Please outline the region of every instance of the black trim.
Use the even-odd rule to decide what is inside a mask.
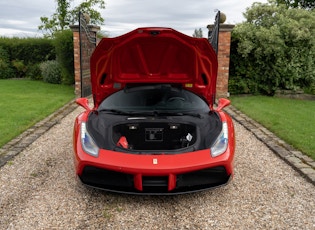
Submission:
[[[88,186],[108,191],[121,193],[149,195],[162,195],[181,194],[201,191],[222,186],[228,184],[232,175],[228,175],[224,167],[222,166],[200,170],[188,173],[177,175],[176,187],[173,191],[168,191],[168,176],[143,176],[142,181],[143,191],[138,191],[134,186],[134,175],[103,169],[90,166],[85,167],[81,176],[79,177],[82,183]]]

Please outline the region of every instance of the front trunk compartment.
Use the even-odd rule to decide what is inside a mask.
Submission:
[[[195,144],[197,138],[197,134],[195,125],[182,123],[156,122],[142,122],[140,123],[128,123],[115,125],[113,128],[113,142],[119,146],[123,148],[138,151],[143,151],[145,150],[150,151],[154,150],[163,151],[176,150],[189,147]]]
[[[205,149],[209,149],[220,133],[222,128],[222,123],[217,113],[213,112],[203,114],[199,117],[187,116],[144,116],[138,117],[132,116],[118,115],[106,113],[91,112],[87,122],[87,129],[90,134],[99,148],[108,150],[138,154],[177,154]]]

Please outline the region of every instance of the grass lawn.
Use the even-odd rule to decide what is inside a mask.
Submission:
[[[230,98],[233,106],[261,124],[274,133],[279,137],[299,150],[313,158],[315,161],[315,101],[308,101],[293,99],[280,98],[274,97],[258,96],[238,97],[234,96]]]
[[[14,79],[5,80],[1,79],[0,82],[0,95],[1,99],[0,104],[0,147],[36,123],[55,111],[74,98],[74,91],[73,87],[62,85],[49,84],[41,81],[24,80],[12,80]]]

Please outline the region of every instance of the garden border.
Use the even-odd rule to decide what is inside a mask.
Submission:
[[[315,185],[315,161],[306,155],[299,151],[295,149],[263,126],[238,110],[234,106],[230,106],[224,110],[234,119],[249,131],[259,140],[263,143],[280,158],[283,160],[294,169],[303,177],[314,185]],[[237,133],[236,136],[237,139]]]
[[[50,115],[37,123],[10,141],[0,148],[0,168],[13,159],[17,155],[36,140],[43,134],[55,125],[62,119],[75,109],[77,108],[75,100],[71,100],[71,101]]]

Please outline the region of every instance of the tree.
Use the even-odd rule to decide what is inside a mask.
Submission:
[[[236,45],[237,55],[230,60],[234,70],[233,75],[238,78],[236,82],[241,82],[249,88],[248,91],[252,93],[260,93],[273,95],[277,89],[287,89],[294,90],[299,88],[310,87],[315,84],[315,71],[314,67],[315,53],[315,29],[314,25],[315,17],[315,12],[296,8],[287,8],[283,5],[278,5],[274,2],[270,2],[265,4],[259,3],[254,3],[251,8],[248,8],[244,15],[247,20],[243,23],[236,26],[232,34],[232,40],[238,44]]]
[[[92,7],[98,6],[101,9],[105,9],[105,4],[104,0],[86,0],[72,10],[71,11],[72,18],[71,22],[74,23],[78,21],[78,18],[79,12],[85,13],[89,15],[91,24],[98,24],[102,25],[104,24],[104,20],[99,12]]]
[[[69,28],[69,24],[74,24],[78,22],[78,15],[80,11],[89,14],[91,20],[90,22],[94,24],[103,24],[104,20],[101,15],[98,11],[93,8],[97,7],[101,9],[105,9],[105,4],[104,0],[85,0],[77,6],[70,10],[70,2],[74,0],[55,0],[57,4],[56,12],[49,18],[45,16],[41,17],[40,16],[41,24],[38,29],[43,31],[45,36],[49,37],[53,37],[57,31],[62,31]]]
[[[203,36],[203,32],[201,28],[197,29],[195,29],[193,35],[192,36],[196,38],[202,38]]]
[[[315,1],[313,0],[276,0],[277,4],[284,4],[289,8],[302,8],[310,10],[315,8]]]
[[[46,31],[45,35],[51,36],[52,35],[57,31],[59,30],[63,31],[67,26],[70,22],[69,12],[70,2],[66,0],[56,0],[57,4],[57,8],[55,13],[50,17],[52,18],[44,17],[40,17],[40,19],[42,24],[38,27],[39,30]]]

